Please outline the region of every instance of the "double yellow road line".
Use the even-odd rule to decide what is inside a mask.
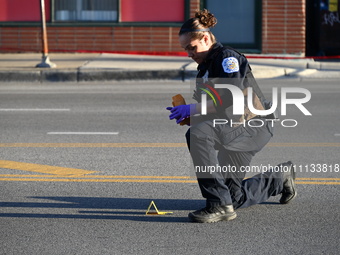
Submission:
[[[146,183],[197,183],[195,177],[191,176],[144,176],[130,175],[132,176],[124,175],[95,175],[96,171],[91,171],[87,170],[44,165],[12,161],[0,160],[0,169],[9,169],[30,172],[33,174],[0,174],[0,181],[22,181],[29,182],[27,181],[42,182],[115,182]],[[331,185],[340,185],[340,178],[297,178],[297,184]]]
[[[0,169],[7,169],[25,171],[27,174],[0,174],[0,181],[32,181],[39,182],[43,181],[50,182],[118,182],[151,183],[197,183],[195,176],[139,176],[135,175],[131,176],[123,175],[95,175],[96,171],[91,171],[87,170],[61,167],[36,164],[4,160],[0,160]],[[186,143],[0,143],[0,148],[86,148],[147,148],[161,148],[186,147]],[[340,147],[340,143],[269,143],[267,147]],[[297,178],[297,184],[330,185],[340,185],[340,178]]]

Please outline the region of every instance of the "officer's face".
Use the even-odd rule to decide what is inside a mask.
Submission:
[[[195,62],[199,64],[203,62],[205,59],[212,44],[209,35],[205,34],[203,38],[201,40],[197,39],[193,40],[190,38],[189,34],[184,34],[179,37],[179,40],[182,48],[188,53],[188,57],[192,58]]]

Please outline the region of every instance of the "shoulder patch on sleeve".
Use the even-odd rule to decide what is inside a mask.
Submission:
[[[234,57],[229,57],[222,60],[222,66],[224,70],[224,72],[228,73],[232,73],[240,71],[239,70],[239,64],[238,60]]]

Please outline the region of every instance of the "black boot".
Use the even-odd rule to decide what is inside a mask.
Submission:
[[[218,206],[210,208],[204,208],[188,214],[189,219],[194,222],[205,223],[209,223],[221,221],[228,221],[236,218],[236,213],[234,210],[233,205],[228,205],[224,206]]]
[[[293,200],[296,196],[297,194],[295,184],[295,176],[296,174],[293,163],[290,161],[287,162],[282,164],[284,166],[283,170],[286,170],[288,166],[289,170],[287,171],[285,171],[281,174],[283,174],[283,188],[282,195],[280,201],[281,204],[286,204]]]

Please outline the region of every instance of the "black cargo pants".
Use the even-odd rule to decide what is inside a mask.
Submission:
[[[282,173],[273,171],[269,171],[257,174],[251,178],[244,180],[246,174],[245,167],[250,166],[251,158],[266,145],[272,136],[271,122],[267,122],[261,127],[250,127],[247,123],[236,127],[232,127],[228,124],[213,126],[213,120],[208,120],[193,125],[186,134],[187,143],[192,157],[198,182],[203,197],[206,198],[206,207],[212,207],[218,205],[229,205],[233,204],[234,208],[241,208],[246,207],[266,201],[271,196],[279,195],[282,191],[283,187]],[[257,123],[252,120],[252,126],[261,126],[262,122]],[[208,171],[209,169],[216,171]],[[219,170],[217,166],[220,166]]]

